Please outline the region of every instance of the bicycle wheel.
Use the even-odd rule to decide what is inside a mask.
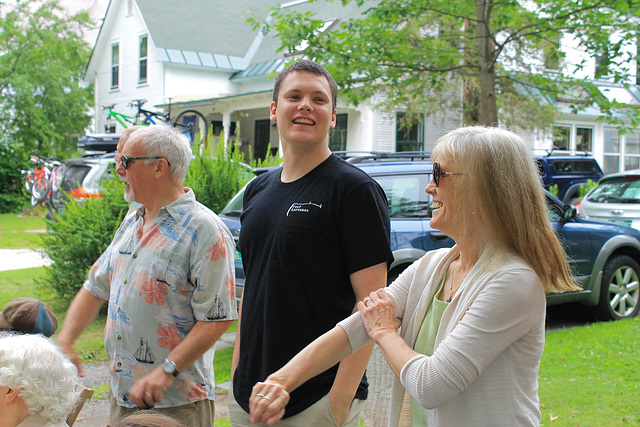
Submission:
[[[25,188],[28,193],[31,193],[34,181],[34,176],[33,171],[30,170],[26,172],[25,177],[25,183],[24,181]]]
[[[31,202],[32,206],[35,206],[46,197],[50,189],[50,185],[46,177],[40,177],[34,184],[32,188],[32,195]]]
[[[172,121],[172,125],[180,130],[189,138],[192,143],[196,140],[201,140],[206,138],[208,131],[207,121],[204,115],[198,111],[194,110],[184,110]]]

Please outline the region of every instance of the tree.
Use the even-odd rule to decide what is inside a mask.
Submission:
[[[630,81],[632,72],[624,63],[635,63],[638,0],[379,0],[341,0],[344,7],[356,2],[363,12],[361,16],[343,21],[328,31],[322,31],[326,23],[309,11],[274,9],[273,22],[264,24],[264,31],[276,30],[289,54],[303,54],[326,65],[341,87],[341,94],[354,105],[369,99],[382,99],[379,105],[391,110],[403,109],[409,118],[441,110],[445,107],[462,110],[464,123],[494,125],[498,122],[529,129],[547,127],[553,120],[557,109],[543,99],[567,100],[575,112],[596,104],[610,123],[635,126],[640,120],[639,110],[607,99],[593,82],[576,76],[586,65],[587,58],[573,67],[562,66],[563,53],[560,49],[561,37],[570,37],[579,48],[601,59],[600,77],[606,74],[609,80],[618,83]],[[308,46],[299,52],[301,45]]]
[[[23,145],[28,150],[36,149],[44,156],[62,151],[75,149],[75,141],[72,137],[83,131],[90,124],[89,108],[93,98],[92,88],[82,84],[81,79],[90,54],[90,46],[83,38],[83,32],[91,26],[88,12],[84,11],[69,17],[56,0],[18,0],[15,5],[1,4],[0,11],[2,18],[0,25],[0,93],[2,97],[0,104],[0,131],[3,142]]]

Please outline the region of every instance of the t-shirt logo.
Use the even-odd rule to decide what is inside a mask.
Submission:
[[[294,212],[299,212],[308,213],[310,207],[316,207],[320,210],[322,208],[322,204],[317,204],[312,202],[298,203],[296,202],[291,205],[287,212],[287,216],[291,216],[289,215]]]

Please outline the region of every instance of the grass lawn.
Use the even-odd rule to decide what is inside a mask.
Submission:
[[[0,214],[0,248],[15,249],[28,248],[33,249],[41,247],[40,232],[46,229],[44,217],[46,210],[43,206],[36,209],[38,214],[28,215],[4,214]]]

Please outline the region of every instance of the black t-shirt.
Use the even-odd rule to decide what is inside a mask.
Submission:
[[[303,177],[291,183],[281,182],[281,168],[262,175],[252,181],[245,192],[238,249],[241,253],[246,277],[241,318],[239,365],[234,376],[234,396],[240,405],[249,413],[249,399],[253,385],[280,368],[308,344],[351,314],[355,304],[355,297],[349,275],[365,268],[394,259],[390,247],[390,222],[387,200],[381,186],[364,172],[332,154],[327,160]],[[329,392],[338,369],[334,367],[308,381],[293,392],[286,410],[285,418],[302,412]],[[366,400],[367,384],[364,377],[355,397]]]

